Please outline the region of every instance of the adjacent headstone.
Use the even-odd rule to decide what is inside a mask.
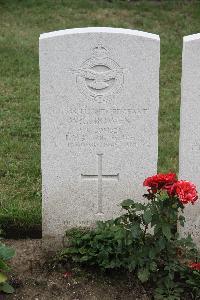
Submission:
[[[194,34],[196,35],[185,36],[183,40],[182,69],[182,89],[181,110],[180,133],[179,175],[180,179],[188,180],[195,183],[199,192],[200,190],[200,34]],[[181,234],[191,234],[197,245],[200,246],[200,201],[197,201],[194,206],[190,205],[186,205],[185,211],[186,223],[184,228],[180,228]]]
[[[82,28],[65,30],[42,34],[40,38],[40,69],[41,91],[42,168],[43,200],[43,236],[55,236],[62,235],[66,229],[77,226],[91,226],[98,220],[106,220],[117,216],[120,212],[120,204],[122,200],[130,198],[141,202],[143,191],[142,182],[146,177],[156,173],[157,169],[159,84],[159,37],[153,34],[125,29],[103,28]]]

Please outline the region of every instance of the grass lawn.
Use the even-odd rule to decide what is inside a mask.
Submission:
[[[41,186],[40,163],[40,126],[39,103],[39,75],[38,52],[38,40],[40,33],[68,28],[94,26],[106,26],[136,29],[159,34],[161,39],[160,101],[159,132],[159,171],[178,171],[179,110],[180,102],[182,36],[200,32],[200,4],[196,1],[137,1],[130,2],[126,1],[74,0],[0,0],[0,102],[1,106],[0,115],[0,133],[1,137],[0,150],[0,223],[8,226],[12,224],[27,227],[37,224],[41,224]]]

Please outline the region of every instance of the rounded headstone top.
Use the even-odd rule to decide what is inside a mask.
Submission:
[[[196,33],[198,34],[194,34],[186,36],[183,37],[183,41],[185,42],[189,42],[197,40],[200,40],[200,33]]]
[[[120,34],[124,34],[136,36],[143,37],[159,41],[160,40],[159,35],[154,34],[136,30],[126,29],[121,28],[101,27],[86,27],[84,28],[78,28],[68,29],[50,32],[46,33],[42,33],[40,36],[40,40],[41,39],[51,38],[59,36],[74,34],[91,33],[105,33]]]

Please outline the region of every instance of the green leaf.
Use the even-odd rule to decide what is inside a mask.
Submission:
[[[80,259],[81,262],[87,261],[89,258],[89,256],[85,255],[86,256],[82,256]]]
[[[155,249],[156,248],[150,248],[148,254],[150,259],[151,259],[155,258],[157,253]]]
[[[0,290],[4,292],[5,293],[10,294],[14,292],[14,288],[9,284],[6,282],[1,284],[0,285]]]
[[[157,264],[155,262],[151,262],[149,268],[150,266],[150,270],[154,272],[157,270]]]
[[[158,245],[161,251],[162,250],[166,247],[166,242],[164,238],[160,238],[158,241]]]
[[[136,266],[136,262],[132,259],[133,260],[129,261],[128,268],[130,272],[134,270]]]
[[[135,222],[131,228],[132,237],[135,238],[139,237],[140,236],[142,231],[141,232],[140,224],[136,223]]]
[[[149,209],[144,212],[143,217],[145,224],[149,224],[151,222],[152,218],[152,213]]]
[[[137,203],[136,201],[135,206],[136,210],[139,211],[144,210],[146,205],[145,205],[141,203]]]
[[[79,250],[80,254],[86,254],[88,252],[86,248],[85,247],[81,247]]]
[[[10,269],[3,260],[0,259],[0,270],[9,271]]]
[[[171,237],[171,233],[170,226],[169,225],[164,223],[163,225],[162,223],[162,231],[165,237],[166,237],[169,241]]]
[[[135,204],[133,200],[129,199],[124,200],[121,204],[122,208],[127,210],[128,209],[132,206],[134,206],[134,204]]]
[[[138,275],[139,280],[143,283],[147,281],[148,281],[149,277],[150,277],[150,273],[148,269],[146,268],[142,269],[139,270],[137,275]]]
[[[0,273],[0,283],[4,283],[7,279],[7,276],[1,272]]]
[[[8,247],[5,245],[1,243],[0,244],[0,258],[2,258],[4,260],[8,260],[12,258],[15,254],[15,250],[9,247]]]

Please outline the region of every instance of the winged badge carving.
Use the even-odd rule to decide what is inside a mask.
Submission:
[[[123,85],[124,77],[123,70],[117,62],[110,57],[110,53],[105,47],[100,44],[98,44],[92,51],[91,57],[83,62],[79,68],[75,69],[73,67],[72,71],[76,74],[76,82],[81,93],[87,97],[96,100],[101,103],[108,100],[113,98],[114,94],[119,93]]]
[[[106,88],[110,85],[106,82],[112,79],[115,79],[117,75],[117,70],[111,70],[100,72],[90,69],[79,69],[77,73],[80,76],[90,81],[87,84],[89,87],[97,90],[101,90]]]

